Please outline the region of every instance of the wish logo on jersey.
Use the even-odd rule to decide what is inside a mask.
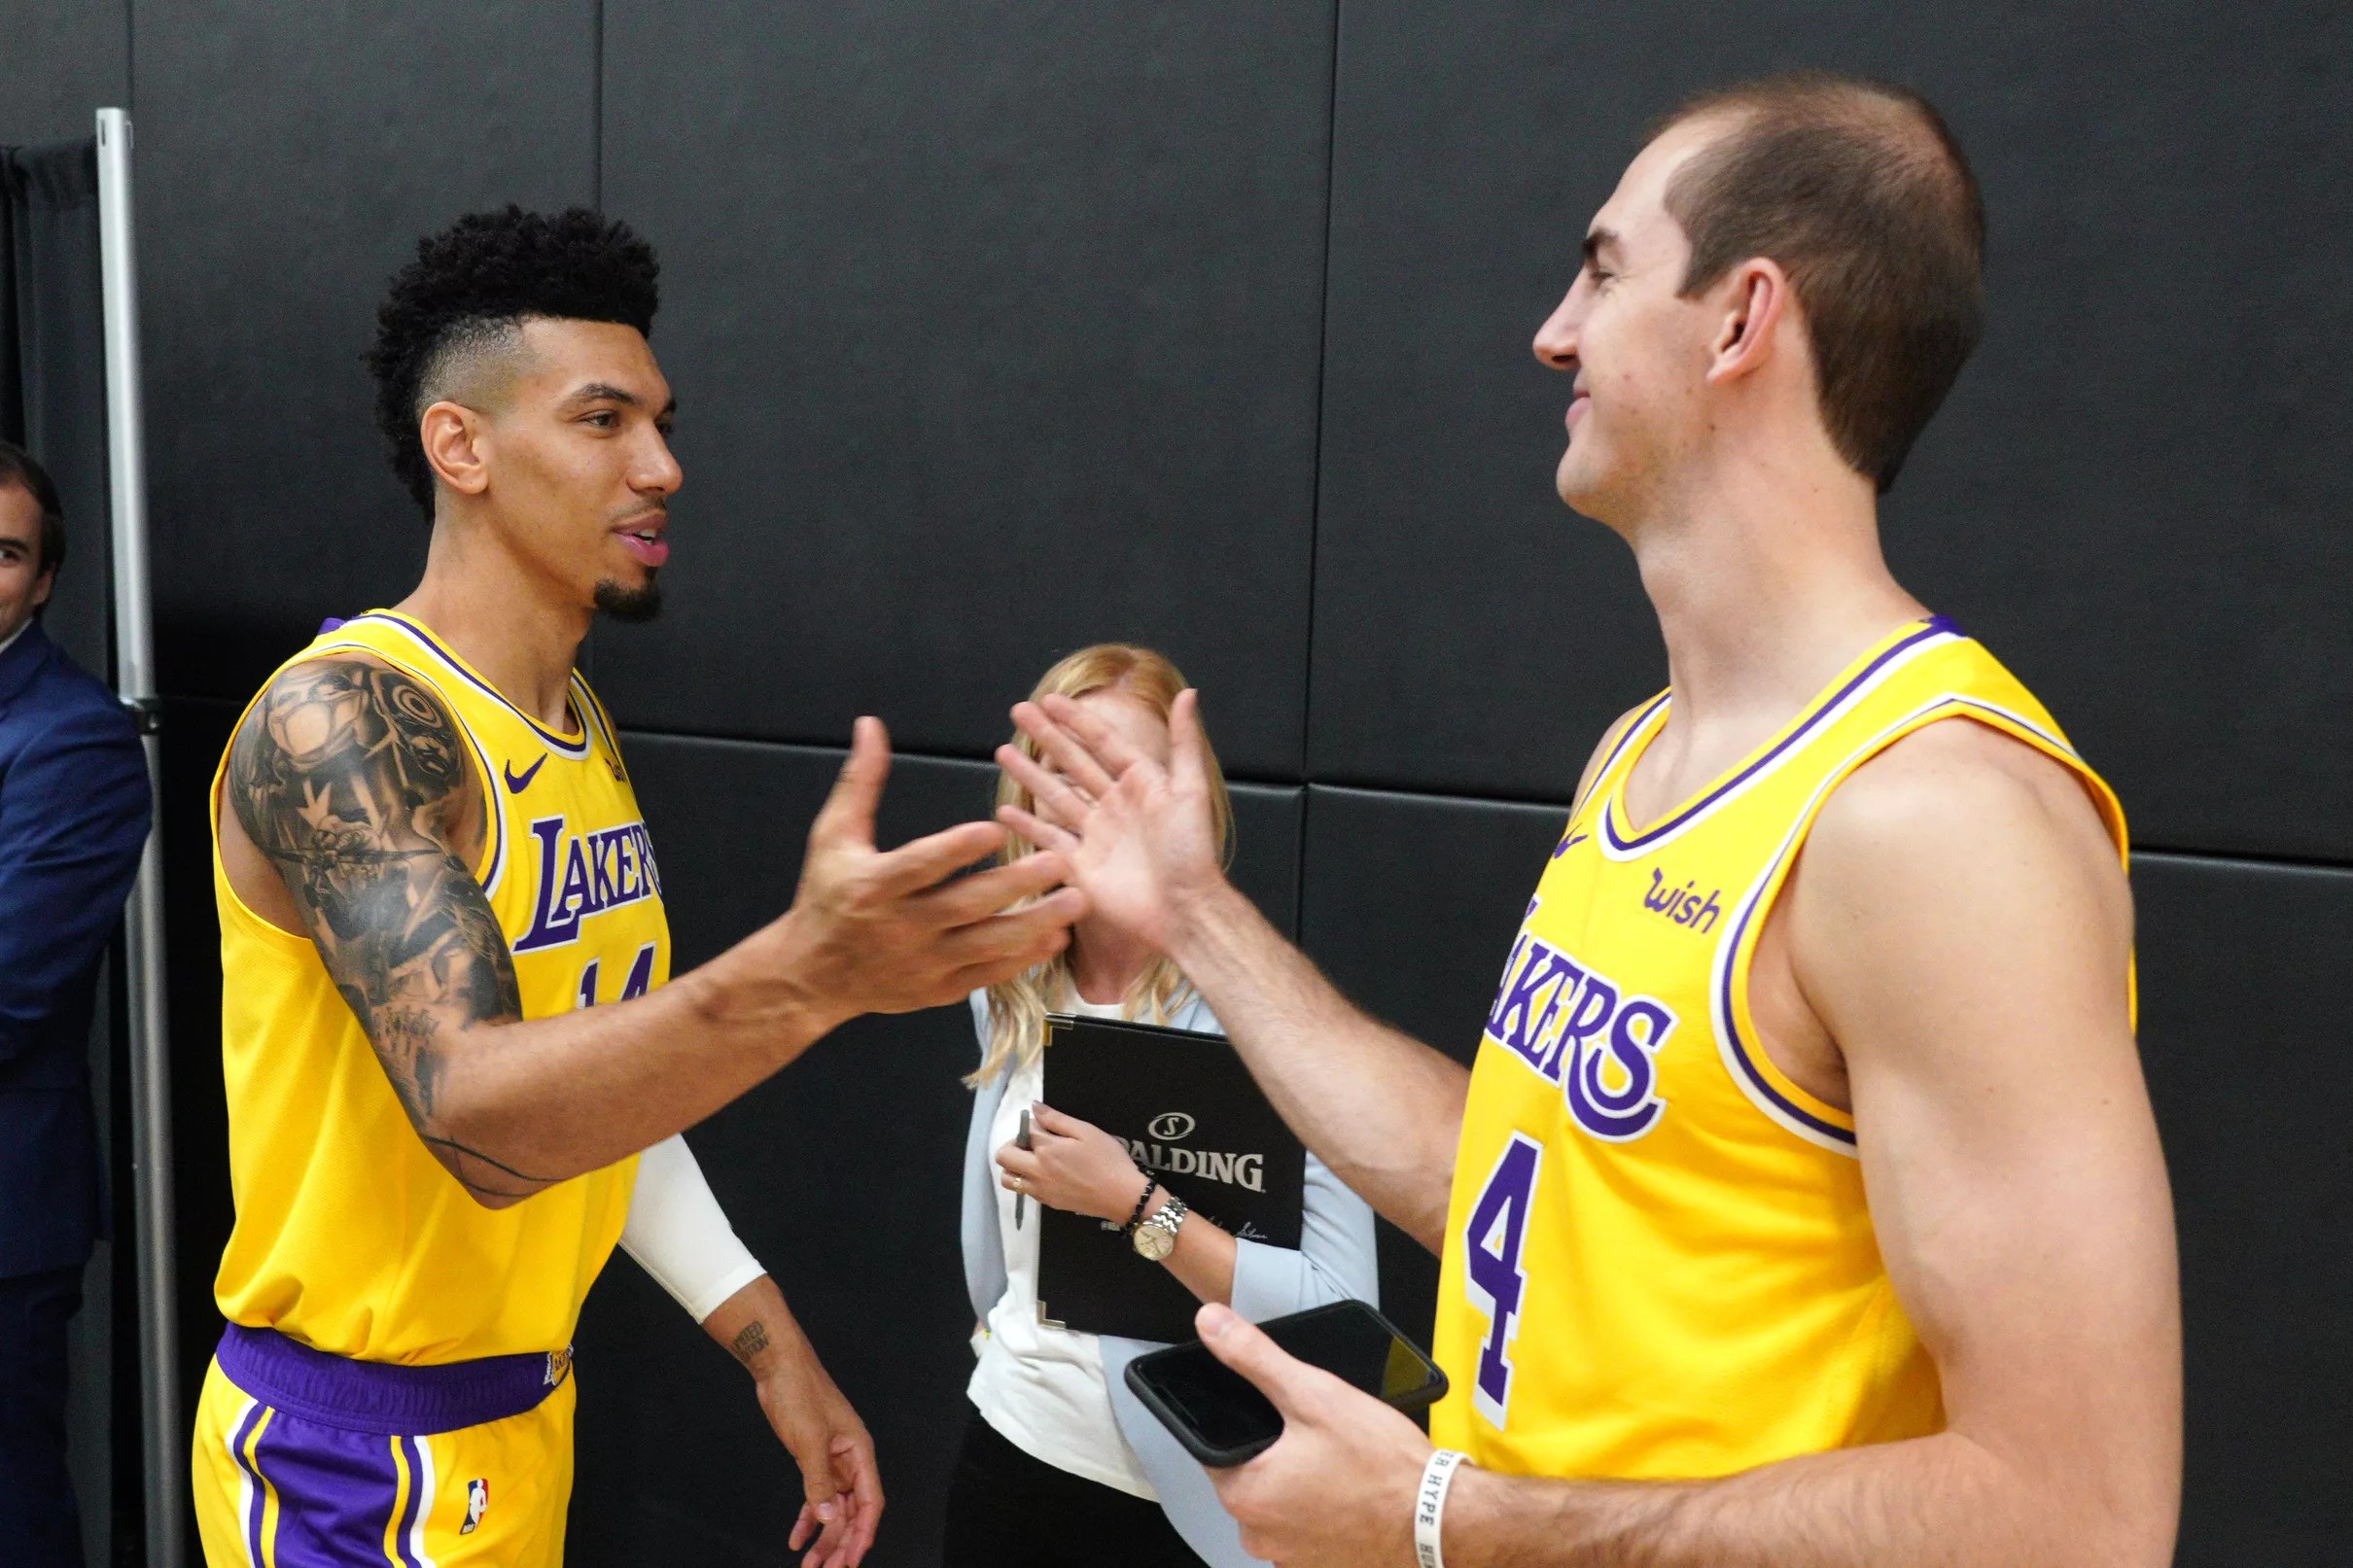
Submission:
[[[1623,995],[1621,988],[1594,969],[1536,938],[1525,925],[1507,963],[1484,1034],[1540,1076],[1561,1088],[1572,1118],[1588,1134],[1609,1141],[1628,1141],[1648,1132],[1663,1110],[1653,1060],[1676,1026],[1676,1015],[1653,997]]]
[[[657,895],[661,889],[650,839],[641,820],[583,834],[567,831],[567,819],[559,816],[533,819],[529,830],[539,844],[537,895],[531,927],[512,947],[516,954],[565,944],[577,939],[581,919]]]

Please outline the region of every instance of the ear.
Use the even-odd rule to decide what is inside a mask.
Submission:
[[[1777,262],[1766,258],[1753,258],[1733,268],[1713,292],[1721,302],[1723,313],[1713,341],[1706,380],[1723,384],[1754,373],[1772,361],[1783,317],[1794,309],[1794,295],[1787,275]]]
[[[487,490],[489,479],[487,457],[488,426],[478,411],[445,400],[430,405],[420,418],[420,441],[429,464],[440,481],[462,494],[478,495]]]
[[[42,572],[36,579],[32,588],[30,608],[36,611],[48,603],[53,592],[56,575],[55,567],[52,567]]]

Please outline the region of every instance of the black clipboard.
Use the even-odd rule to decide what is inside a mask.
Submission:
[[[1045,1104],[1108,1132],[1128,1145],[1139,1166],[1192,1208],[1239,1237],[1295,1249],[1302,1235],[1305,1154],[1223,1036],[1139,1023],[1049,1014],[1043,1068]],[[1114,1224],[1040,1206],[1038,1311],[1042,1322],[1081,1332],[1172,1342],[1190,1340],[1199,1301],[1162,1265],[1140,1257]]]

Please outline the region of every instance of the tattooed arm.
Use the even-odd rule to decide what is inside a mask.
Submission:
[[[773,1072],[852,1015],[937,1005],[1033,965],[1062,947],[1081,895],[1050,892],[1063,871],[1051,854],[948,881],[1002,842],[994,825],[970,823],[882,853],[873,848],[873,816],[889,762],[880,723],[861,719],[839,783],[812,828],[793,908],[716,959],[636,1000],[523,1022],[509,951],[463,852],[480,837],[484,788],[446,711],[423,683],[367,655],[299,663],[276,678],[233,740],[220,822],[222,856],[233,889],[262,914],[306,932],[371,1042],[419,1137],[477,1201],[495,1208],[645,1148],[699,1121]],[[1016,915],[996,913],[1023,899],[1036,900]]]
[[[412,677],[371,661],[346,657],[300,664],[275,680],[237,738],[228,776],[228,800],[249,841],[276,867],[336,986],[369,1038],[409,1120],[433,1154],[477,1198],[496,1206],[528,1196],[557,1178],[531,1174],[451,1135],[440,1114],[448,1055],[471,1029],[520,1021],[521,1013],[511,958],[486,896],[452,845],[478,836],[483,809],[480,784],[439,702]]]

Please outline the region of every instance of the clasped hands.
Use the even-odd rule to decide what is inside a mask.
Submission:
[[[1008,1141],[995,1153],[1002,1188],[1026,1195],[1045,1206],[1124,1226],[1134,1211],[1148,1179],[1139,1170],[1127,1147],[1116,1137],[1095,1126],[1039,1102],[1034,1108],[1030,1150]]]

